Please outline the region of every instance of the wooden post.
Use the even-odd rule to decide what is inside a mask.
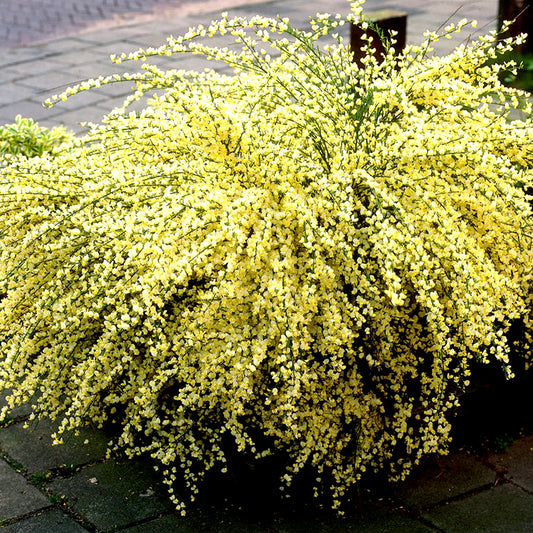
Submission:
[[[385,9],[380,11],[365,14],[363,19],[373,23],[379,30],[382,34],[382,38],[380,37],[379,33],[369,28],[364,30],[357,24],[351,24],[351,39],[350,43],[351,49],[354,55],[354,61],[360,66],[364,55],[361,50],[361,46],[365,43],[361,40],[361,35],[366,34],[373,37],[372,47],[376,49],[375,56],[379,62],[383,60],[385,53],[385,47],[383,41],[391,38],[391,31],[396,31],[397,35],[395,36],[396,42],[393,47],[396,52],[401,51],[406,45],[407,14],[403,12]]]
[[[503,36],[506,37],[516,36],[522,33],[529,33],[526,42],[515,49],[522,54],[533,54],[533,0],[499,0],[499,30],[501,30],[503,21],[517,19]]]

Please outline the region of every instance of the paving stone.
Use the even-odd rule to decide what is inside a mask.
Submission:
[[[68,478],[54,480],[47,485],[54,495],[66,496],[74,511],[95,525],[97,529],[106,531],[112,528],[121,528],[172,510],[172,506],[165,491],[151,466],[138,461],[130,461],[123,463],[117,463],[112,461],[85,468]]]
[[[2,8],[1,41],[1,47],[25,44],[53,37],[68,35],[98,24],[103,24],[107,29],[111,26],[139,19],[139,15],[152,18],[162,11],[156,9],[162,4],[166,8],[174,7],[174,13],[182,5],[182,0],[144,0],[140,3],[129,0],[73,0],[56,0],[55,2],[39,0],[14,0],[3,2]]]
[[[81,430],[79,436],[65,436],[66,445],[52,446],[51,434],[55,431],[57,426],[49,421],[43,420],[27,429],[23,428],[23,424],[19,423],[0,430],[0,447],[11,457],[26,467],[30,474],[37,472],[46,472],[66,464],[81,465],[101,458],[105,455],[107,440],[103,433],[95,431]],[[89,444],[83,445],[84,439],[89,439]]]
[[[452,455],[429,461],[411,475],[407,481],[398,485],[395,490],[397,497],[407,505],[419,509],[426,508],[454,497],[486,487],[494,483],[496,477],[494,472],[488,467],[483,465],[473,457],[465,453],[457,453]]]
[[[54,117],[59,112],[54,108],[45,108],[40,104],[30,100],[22,100],[24,101],[17,102],[7,105],[0,106],[0,123],[11,123],[15,121],[15,117],[19,114],[26,118],[32,118],[40,123],[41,127],[46,125],[45,121]],[[43,102],[50,95],[43,94]]]
[[[172,68],[179,69],[201,72],[207,69],[215,70],[218,68],[224,67],[227,65],[221,61],[209,60],[201,56],[183,55],[175,56],[175,61]]]
[[[233,512],[215,511],[211,509],[188,511],[186,516],[182,517],[175,514],[165,516],[124,530],[125,533],[195,533],[199,532],[206,533],[266,533],[271,530],[280,533],[431,533],[433,529],[400,513],[392,513],[388,511],[375,508],[365,509],[364,516],[350,519],[322,518],[309,513],[305,516],[299,516],[290,519],[278,517],[269,524],[259,522]]]
[[[124,95],[119,96],[112,98],[108,98],[107,100],[100,102],[97,106],[97,108],[101,114],[101,116],[110,112],[114,109],[122,106],[127,96],[133,93],[130,91]],[[132,111],[135,110],[132,106],[131,108]],[[137,103],[136,107],[138,108],[139,104]]]
[[[37,511],[50,506],[49,500],[37,489],[28,483],[25,478],[9,466],[4,460],[0,460],[0,520],[11,519],[27,513]]]
[[[132,526],[122,530],[122,533],[195,533],[199,530],[191,530],[184,522],[184,518],[176,515],[166,515],[166,516],[149,521],[139,525]]]
[[[312,516],[301,516],[291,521],[280,521],[274,523],[274,530],[278,533],[428,533],[434,530],[421,523],[398,512],[392,513],[386,510],[366,506],[363,510],[363,515],[348,519],[334,519],[322,520]]]
[[[101,123],[103,116],[111,111],[116,107],[122,104],[125,98],[121,97],[116,99],[109,99],[103,100],[94,105],[58,114],[54,119],[49,122],[49,126],[60,125],[65,125],[77,134],[82,134],[87,132],[87,128],[83,127],[80,123],[85,122]]]
[[[17,70],[17,65],[14,65],[10,67],[2,67],[2,77],[3,85],[7,87],[8,84],[15,81],[19,79],[24,75]]]
[[[0,106],[4,106],[23,101],[38,94],[39,90],[38,85],[31,87],[26,85],[26,79],[24,78],[13,83],[6,84],[5,89],[4,86],[0,92]]]
[[[76,62],[71,65],[69,61],[62,64],[61,69],[70,76],[70,85],[75,85],[81,81],[102,76],[106,76],[119,73],[127,72],[128,68],[124,65],[117,65],[112,63],[109,58],[112,51],[107,52],[109,53],[104,53],[95,60],[91,62]],[[61,64],[61,61],[58,57],[58,63]]]
[[[109,56],[115,51],[107,42],[105,47],[92,47],[88,49],[76,50],[62,53],[52,56],[53,60],[59,65],[59,70],[63,69],[64,74],[70,76],[72,81],[74,78],[69,70],[73,67],[83,68],[90,65],[97,65],[101,64],[103,67],[111,64],[110,58]]]
[[[142,36],[146,34],[142,26],[138,29],[133,29],[129,26],[124,26],[122,27],[108,28],[85,32],[80,35],[80,38],[88,42],[96,44],[104,42],[112,46],[118,46],[124,39],[131,38],[142,38]]]
[[[143,42],[149,39],[157,38],[157,41],[164,42],[164,35],[175,35],[186,33],[193,24],[197,21],[193,17],[173,18],[162,20],[158,20],[142,24],[142,33],[140,32],[133,36],[136,41]],[[213,18],[219,18],[214,16],[214,14],[204,14],[199,17],[204,23]],[[154,44],[152,41],[152,47]]]
[[[2,529],[3,533],[81,533],[89,531],[82,527],[69,517],[57,510],[52,510],[41,514],[23,519],[7,526]]]
[[[177,515],[169,515],[123,530],[124,533],[196,533],[200,532],[205,533],[268,533],[268,528],[253,523],[232,518],[222,518],[214,513],[202,517],[194,516],[189,512],[185,518]]]
[[[45,99],[50,95],[60,92],[69,86],[73,84],[73,77],[70,73],[59,70],[51,70],[34,76],[28,77],[20,81],[19,85],[35,88],[39,88],[42,93],[46,95]]]
[[[81,50],[86,49],[92,45],[78,36],[59,38],[53,40],[41,45],[41,49],[48,50],[54,55],[59,54],[66,52],[69,53],[75,50]]]
[[[0,67],[19,64],[24,62],[46,57],[49,55],[49,52],[37,46],[38,47],[18,48],[13,48],[6,51],[1,51],[0,58]]]
[[[493,454],[489,456],[489,460],[497,469],[507,469],[506,478],[533,494],[533,435],[530,435],[514,442],[509,448],[507,452],[500,454]]]
[[[17,73],[19,78],[26,78],[62,68],[62,63],[55,58],[60,56],[52,56],[28,61],[11,66],[10,69]]]
[[[103,30],[85,31],[77,35],[76,38],[88,44],[95,46],[101,45],[101,43],[106,43],[108,45],[117,46],[125,39],[131,39],[137,41],[142,41],[149,35],[153,33],[152,26],[145,24],[135,26],[127,26],[124,30],[119,27]],[[156,29],[161,25],[161,21],[154,21],[153,24]]]
[[[531,533],[533,522],[533,496],[527,493],[511,484],[506,484],[495,487],[462,500],[453,502],[423,514],[424,518],[439,529],[448,533]]]

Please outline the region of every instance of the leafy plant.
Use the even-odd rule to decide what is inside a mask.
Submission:
[[[59,469],[61,473],[66,474],[72,474],[74,471],[75,473],[76,467],[71,463],[67,463],[60,465]]]
[[[515,440],[513,436],[506,432],[488,435],[484,434],[478,436],[476,440],[466,444],[465,448],[472,453],[480,455],[485,455],[493,453],[502,453],[507,451],[509,447]]]
[[[51,504],[56,505],[61,504],[67,500],[65,499],[67,499],[65,495],[57,495],[53,494],[48,496],[49,500]]]
[[[39,487],[42,487],[51,476],[52,475],[48,472],[44,472],[38,471],[39,472],[35,472],[30,476],[30,480],[35,486]]]
[[[26,471],[26,467],[24,465],[8,456],[8,455],[4,453],[0,453],[0,457],[4,460],[15,470],[20,473],[22,473]]]
[[[283,490],[304,467],[315,472],[315,493],[328,492],[336,509],[348,489],[368,471],[386,472],[392,480],[402,478],[425,454],[447,451],[451,413],[469,379],[472,362],[496,361],[509,376],[507,332],[512,322],[523,321],[526,341],[530,338],[533,263],[531,202],[533,151],[531,107],[520,92],[503,86],[486,59],[511,47],[492,34],[443,58],[431,56],[431,44],[440,37],[428,32],[425,42],[376,62],[369,41],[361,69],[339,36],[323,44],[320,40],[346,22],[341,16],[316,15],[309,31],[297,30],[285,19],[223,17],[208,28],[198,27],[160,47],[117,58],[116,62],[177,53],[203,54],[235,66],[236,76],[161,70],[146,63],[142,74],[104,77],[69,89],[58,100],[99,84],[136,80],[136,94],[69,150],[50,158],[10,160],[0,181],[0,385],[14,389],[7,399],[10,408],[37,396],[35,416],[61,417],[58,435],[91,422],[101,425],[112,421],[122,429],[112,448],[133,455],[149,452],[160,464],[177,508],[183,509],[183,500],[172,492],[177,475],[183,475],[193,499],[207,470],[225,469],[232,453],[258,462],[275,453],[284,463]],[[128,113],[129,102],[156,88],[163,91],[141,113]],[[204,45],[201,37],[230,34],[241,47],[221,48]],[[348,20],[368,27],[357,1]],[[529,119],[508,121],[507,112],[520,106]],[[445,28],[444,35],[460,30],[465,22]]]
[[[0,128],[0,155],[5,154],[15,155],[20,154],[30,157],[41,156],[45,153],[58,153],[63,145],[73,140],[74,136],[62,126],[49,129],[40,126],[30,118],[23,118],[18,114],[14,124],[7,124]]]
[[[15,422],[16,418],[8,415],[7,415],[0,419],[0,427],[7,427]]]

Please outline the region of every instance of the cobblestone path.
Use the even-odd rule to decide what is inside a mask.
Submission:
[[[203,0],[0,0],[0,48],[7,48],[35,43],[55,37],[66,36],[88,29],[112,27],[130,23],[153,19],[158,17],[175,15],[191,4],[201,4]]]

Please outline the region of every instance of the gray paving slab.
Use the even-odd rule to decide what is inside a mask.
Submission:
[[[56,510],[51,510],[37,515],[24,518],[2,528],[2,533],[81,533],[89,531],[82,527],[69,517],[60,511]]]
[[[43,88],[39,93],[46,98],[52,93],[56,93],[71,85],[76,81],[72,74],[63,70],[62,70],[60,66],[56,69],[47,71],[39,74],[26,77],[18,82],[18,85],[35,89],[36,88]]]
[[[274,531],[278,533],[430,533],[436,530],[399,512],[393,513],[385,509],[373,507],[364,507],[362,514],[348,519],[337,518],[331,514],[325,517],[313,512],[290,518],[277,516],[267,524],[235,512],[210,509],[198,510],[189,510],[185,517],[172,514],[138,525],[123,530],[128,533],[195,533],[199,532],[206,533],[266,533]]]
[[[48,507],[51,505],[47,497],[36,488],[29,484],[24,477],[9,466],[4,460],[0,459],[0,520],[8,520],[27,513],[35,512]]]
[[[14,103],[22,102],[40,94],[40,85],[27,86],[27,78],[23,78],[23,79],[9,84],[0,91],[0,108]]]
[[[176,515],[166,515],[166,516],[149,521],[142,524],[129,527],[123,530],[123,533],[197,533],[199,529],[192,529],[185,523],[185,519]]]
[[[278,533],[428,533],[435,530],[399,512],[391,512],[385,509],[364,506],[362,510],[362,516],[358,516],[348,519],[335,518],[323,519],[318,519],[312,515],[299,517],[290,521],[284,521],[274,522],[274,530]]]
[[[131,461],[120,463],[111,461],[82,469],[71,477],[54,480],[46,485],[54,495],[66,497],[68,503],[76,513],[82,516],[100,530],[107,531],[113,528],[122,528],[173,510],[164,488],[150,465],[137,461]]]
[[[121,531],[125,533],[196,533],[200,532],[205,533],[267,533],[272,530],[265,526],[256,524],[251,521],[246,521],[239,518],[231,517],[222,518],[214,513],[199,518],[188,513],[186,517],[182,517],[175,514],[166,516],[138,525],[133,526]],[[275,533],[282,533],[278,531]]]
[[[45,57],[46,57],[52,53],[48,50],[44,50],[39,47],[29,47],[25,48],[15,48],[1,51],[0,56],[0,67],[19,64],[23,62]]]
[[[43,50],[50,50],[55,55],[61,55],[64,53],[69,53],[78,50],[86,49],[88,46],[95,45],[84,39],[78,34],[73,36],[57,38],[52,41],[41,43],[37,47]]]
[[[64,70],[65,74],[71,76],[69,67],[77,67],[82,68],[93,64],[100,65],[104,68],[109,65],[113,67],[115,72],[123,70],[123,67],[111,64],[110,55],[115,51],[113,47],[108,44],[103,48],[93,47],[87,47],[83,49],[70,52],[63,53],[53,57],[54,60],[59,63]],[[132,52],[139,48],[139,45],[130,44],[122,40],[120,44],[117,48],[128,52]]]
[[[21,423],[0,429],[0,446],[7,454],[25,467],[29,474],[40,472],[47,472],[66,464],[70,464],[75,466],[82,465],[106,456],[107,439],[102,432],[82,430],[79,436],[66,436],[64,445],[52,446],[51,434],[55,431],[57,425],[46,420],[44,420],[26,430]],[[87,445],[83,444],[86,439],[90,440]]]
[[[112,27],[118,23],[130,22],[145,17],[152,17],[165,12],[176,12],[182,5],[182,0],[112,0],[54,0],[5,0],[2,4],[2,17],[0,21],[0,46],[6,47],[29,43],[57,36],[74,33],[96,24]]]
[[[459,501],[453,502],[423,514],[423,517],[436,527],[447,533],[530,533],[533,529],[533,496],[511,484],[506,484],[495,487]]]
[[[23,117],[28,117],[40,122],[41,126],[48,126],[50,119],[62,112],[57,108],[45,108],[39,103],[29,100],[24,100],[0,107],[0,124],[13,123],[16,116],[20,114]],[[44,95],[43,101],[47,98]]]
[[[15,64],[2,70],[2,77],[5,81],[4,75],[7,73],[12,72],[20,79],[29,77],[55,70],[62,67],[62,63],[57,61],[63,56],[59,54],[56,56],[52,56],[41,58],[32,59],[30,60]]]
[[[533,494],[533,435],[530,435],[514,442],[505,453],[497,454],[492,454],[488,459],[497,469],[507,471],[506,478],[529,492]]]
[[[21,78],[23,75],[15,69],[16,65],[13,67],[3,67],[2,70],[2,80],[4,85],[6,85],[16,80]]]
[[[118,27],[111,29],[100,29],[84,33],[79,36],[79,38],[87,42],[97,45],[102,43],[106,43],[110,46],[119,46],[125,39],[144,40],[146,36],[151,35],[154,31],[148,26],[142,25],[135,27],[128,26],[122,27]],[[160,25],[159,21],[153,25]],[[160,29],[158,33],[164,33]]]
[[[484,465],[468,453],[461,452],[437,459],[430,460],[412,474],[407,481],[397,486],[395,492],[398,498],[407,505],[416,509],[423,509],[458,496],[488,487],[495,482],[496,476],[492,469]]]

